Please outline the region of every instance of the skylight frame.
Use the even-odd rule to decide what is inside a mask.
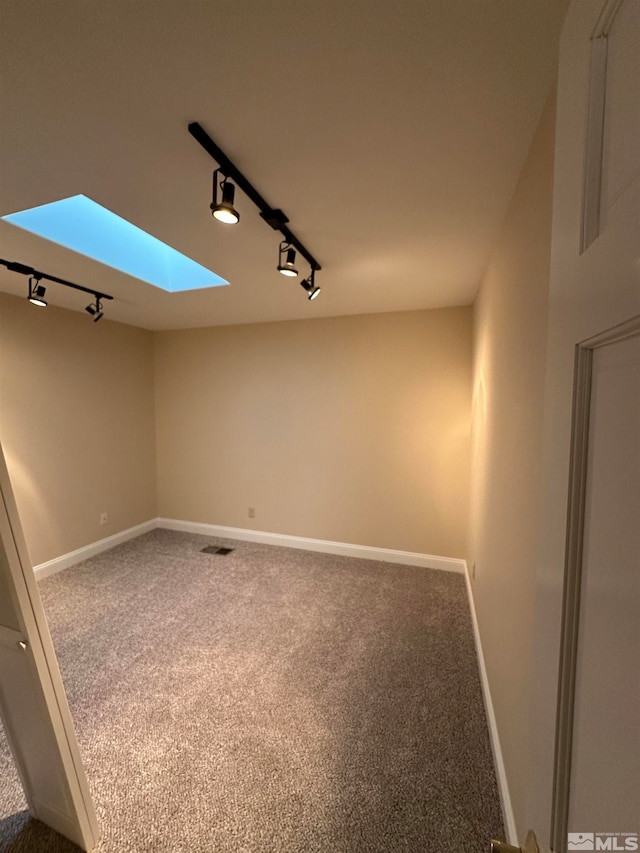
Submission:
[[[106,266],[170,293],[194,291],[229,285],[227,280],[85,195],[80,194],[0,217],[4,221]]]

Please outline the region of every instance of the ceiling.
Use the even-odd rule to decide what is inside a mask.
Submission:
[[[86,0],[3,0],[0,9],[0,126],[0,216],[81,192],[230,280],[230,286],[170,295],[0,221],[0,256],[114,295],[106,317],[153,330],[466,305],[474,299],[554,76],[557,43],[567,0]],[[276,273],[279,238],[240,191],[235,196],[242,220],[234,227],[218,224],[210,216],[212,160],[186,131],[191,121],[198,121],[273,207],[283,208],[294,232],[324,267],[316,277],[323,293],[311,303],[297,283]],[[49,302],[82,311],[87,300],[72,290],[51,284]],[[27,279],[0,267],[0,290],[26,296]]]

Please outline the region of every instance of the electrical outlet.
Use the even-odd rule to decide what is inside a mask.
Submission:
[[[108,514],[107,512],[103,512],[100,516],[100,525],[106,525],[108,522]]]
[[[248,517],[251,518],[255,518],[255,508],[253,507],[248,507]]]

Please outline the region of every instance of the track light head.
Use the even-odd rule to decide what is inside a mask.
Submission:
[[[284,240],[280,245],[279,252],[279,261],[277,269],[282,275],[289,277],[295,277],[298,275],[298,271],[295,267],[296,250]]]
[[[308,278],[300,282],[301,285],[306,292],[309,300],[313,300],[320,294],[321,288],[315,285],[315,269],[312,268],[311,272]]]
[[[91,294],[95,300],[95,305],[88,306],[85,310],[93,316],[95,321],[101,319],[103,315],[101,301],[106,300],[113,300],[112,296],[94,290],[35,269],[19,262],[11,261],[0,258],[0,265],[6,267],[9,271],[18,273],[29,277],[28,284],[28,301],[39,307],[47,307],[47,302],[45,298],[46,287],[40,283],[42,279],[56,283],[72,289]]]
[[[210,208],[213,216],[220,221],[233,225],[239,221],[239,215],[234,206],[234,196],[235,186],[229,181],[229,177],[242,189],[244,196],[258,208],[261,217],[272,229],[281,233],[283,240],[281,244],[277,270],[282,274],[292,278],[297,276],[298,272],[295,265],[296,253],[302,255],[311,268],[311,274],[308,280],[302,283],[309,299],[313,300],[319,295],[320,289],[313,283],[313,273],[322,269],[321,265],[316,260],[288,226],[289,219],[282,209],[270,206],[243,173],[214,141],[198,122],[189,122],[188,131],[204,150],[217,163],[213,175],[213,190]],[[219,201],[218,189],[222,189],[222,200]]]
[[[240,216],[234,206],[235,186],[224,176],[220,186],[222,191],[222,199],[219,203],[217,199],[218,191],[218,176],[219,170],[215,170],[213,177],[213,199],[211,205],[212,215],[219,221],[226,224],[238,224]]]
[[[95,304],[91,303],[85,308],[86,312],[90,314],[93,318],[93,322],[97,322],[104,316],[104,312],[102,308],[100,296],[95,295]]]
[[[29,280],[29,293],[28,300],[30,303],[40,307],[47,307],[47,303],[44,298],[46,291],[45,286],[39,284],[39,278],[31,277]]]

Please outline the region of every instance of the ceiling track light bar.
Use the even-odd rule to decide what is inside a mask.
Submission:
[[[210,137],[198,122],[193,122],[188,125],[189,132],[204,149],[217,163],[225,177],[235,182],[240,188],[260,210],[260,216],[275,230],[282,234],[287,243],[291,244],[308,262],[313,270],[321,270],[321,265],[288,227],[289,220],[282,210],[272,208],[244,175]]]
[[[43,279],[69,287],[89,294],[99,299],[113,300],[112,296],[100,292],[71,282],[67,280],[36,270],[31,267],[18,262],[5,260],[0,258],[0,265],[4,266],[9,270],[23,275],[32,277],[38,280]]]

